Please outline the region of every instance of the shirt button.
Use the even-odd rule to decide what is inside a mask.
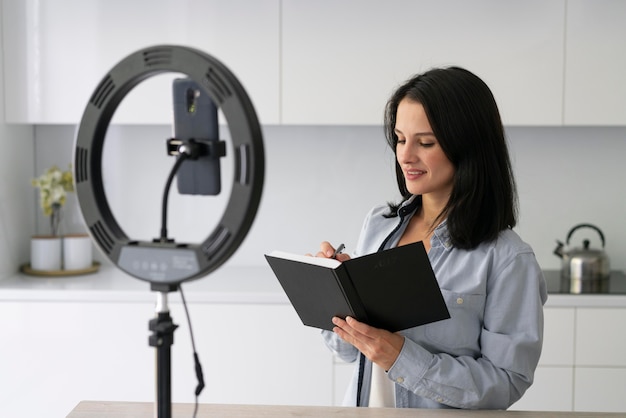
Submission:
[[[396,380],[397,383],[402,383],[404,382],[404,378],[402,377],[398,377]]]
[[[464,301],[463,298],[459,297],[459,299],[458,297],[456,301],[459,305],[463,304]]]
[[[436,401],[440,403],[442,403],[444,401],[443,398],[439,397],[435,399],[437,400]]]

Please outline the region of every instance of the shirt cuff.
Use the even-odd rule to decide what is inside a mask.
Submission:
[[[433,354],[409,339],[405,337],[404,344],[398,357],[392,366],[387,372],[389,378],[397,384],[402,386],[410,391],[414,392],[427,371],[434,358]]]

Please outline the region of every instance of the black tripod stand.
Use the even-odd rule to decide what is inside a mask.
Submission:
[[[149,320],[149,330],[153,332],[149,339],[149,346],[156,347],[157,373],[157,414],[158,418],[171,418],[172,409],[171,390],[171,347],[174,341],[174,332],[179,325],[174,324],[169,313],[168,300],[168,292],[178,291],[178,284],[159,284],[151,283],[151,290],[158,292],[156,309],[157,317]]]

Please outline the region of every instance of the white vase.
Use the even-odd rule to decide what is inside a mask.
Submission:
[[[38,235],[31,237],[31,269],[39,271],[57,271],[61,269],[62,255],[62,242],[61,237],[49,235]]]
[[[86,234],[73,234],[63,236],[63,270],[82,270],[91,267],[93,262],[92,257],[92,244],[90,236]]]

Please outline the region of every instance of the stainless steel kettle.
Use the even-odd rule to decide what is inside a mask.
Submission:
[[[565,245],[561,242],[557,240],[557,246],[553,253],[562,259],[562,268],[561,275],[563,280],[569,280],[570,284],[570,291],[573,293],[581,293],[584,288],[588,287],[589,282],[594,282],[608,280],[610,273],[610,264],[609,259],[604,250],[605,244],[605,240],[604,235],[598,227],[590,224],[579,224],[572,228],[568,233]],[[595,230],[600,237],[602,244],[602,249],[589,248],[590,240],[584,238],[582,247],[569,248],[570,239],[575,231],[582,228],[589,228]]]

